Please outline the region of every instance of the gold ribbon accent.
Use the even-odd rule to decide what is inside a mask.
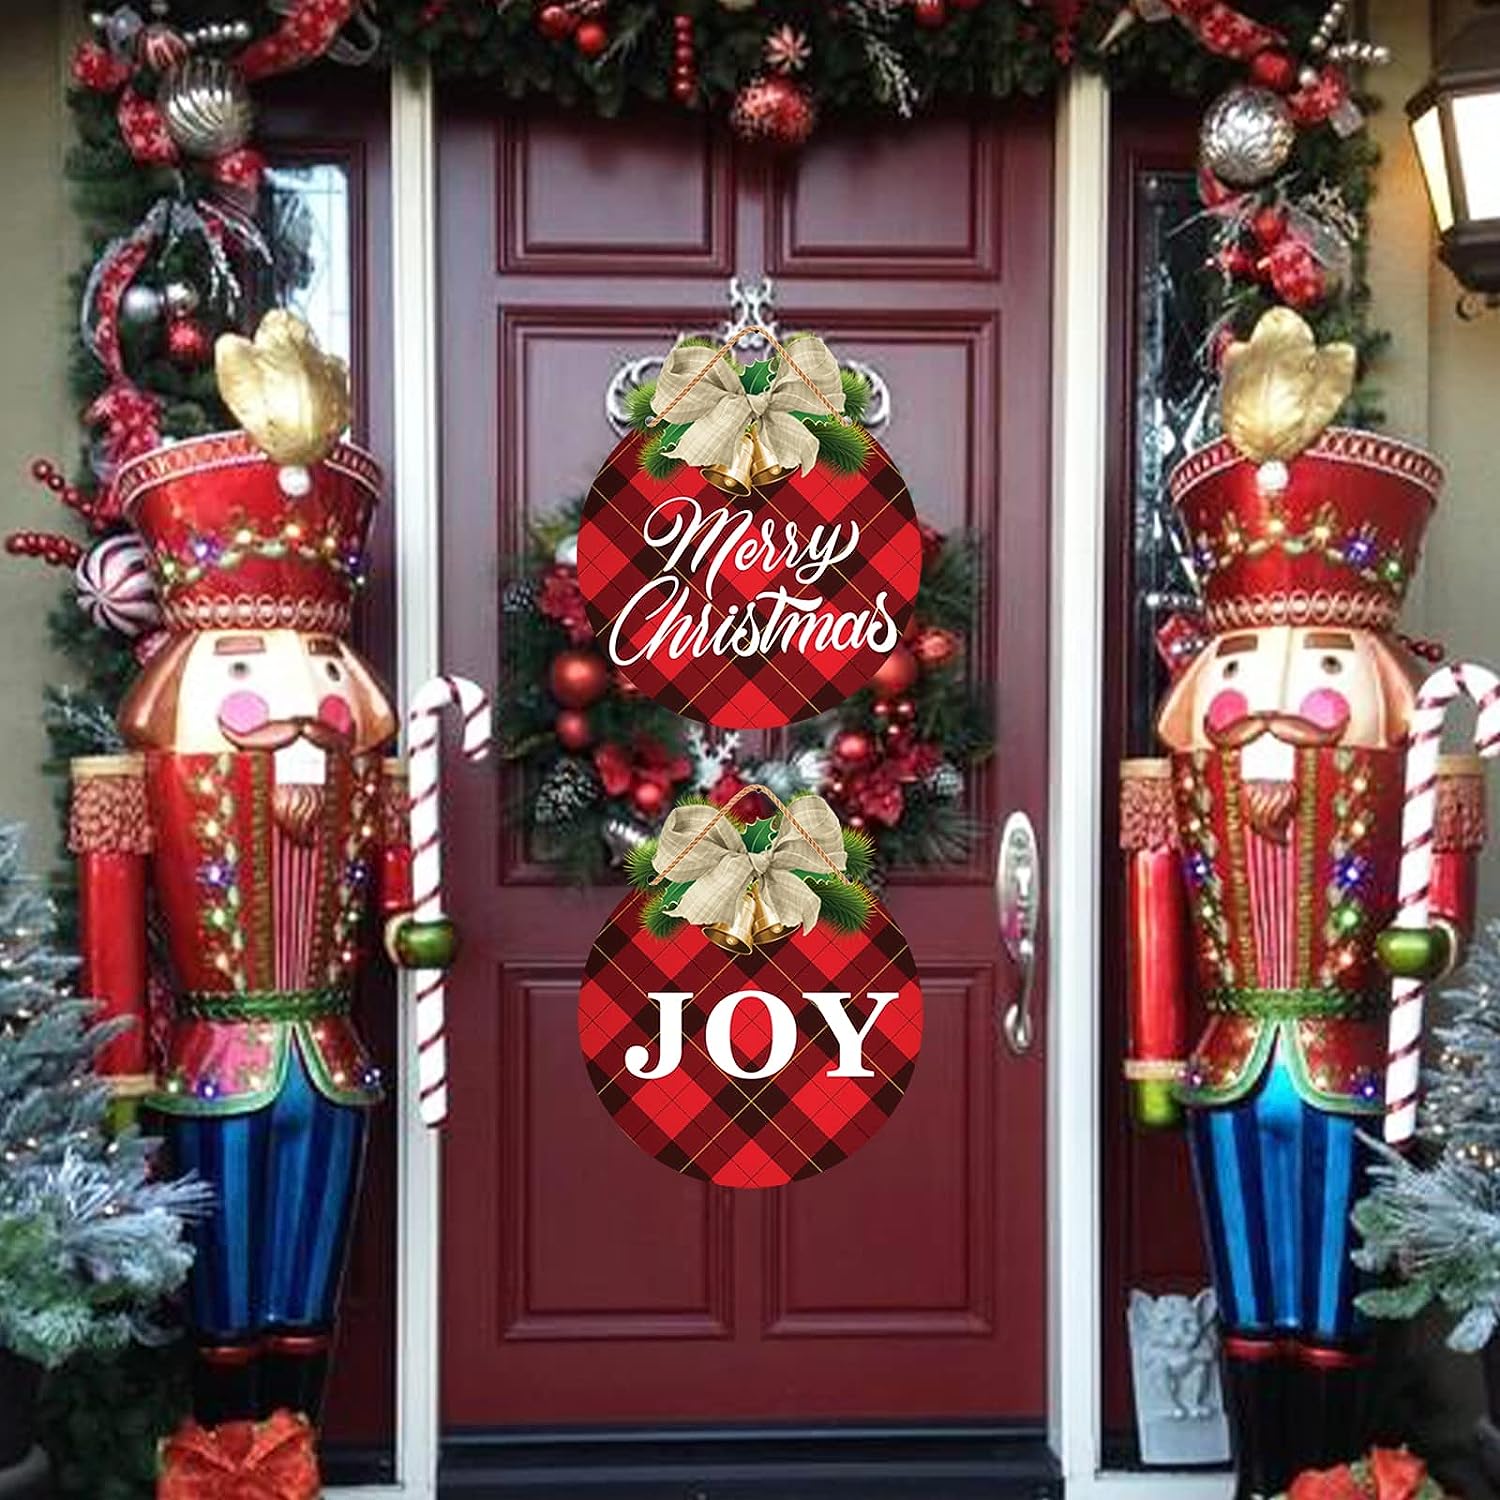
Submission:
[[[745,391],[737,362],[723,358],[735,340],[718,350],[680,345],[672,350],[663,366],[651,405],[657,421],[674,412],[673,421],[689,423],[686,431],[664,453],[701,470],[710,481],[734,494],[748,494],[751,485],[771,483],[798,469],[806,475],[818,460],[819,440],[794,413],[826,409],[835,416],[842,414],[845,400],[837,361],[822,339],[807,334],[796,341],[795,360],[778,344],[779,364],[767,390],[755,394]]]
[[[797,799],[795,814],[776,798],[783,819],[771,843],[764,851],[750,852],[737,828],[725,818],[728,808],[694,805],[675,808],[665,823],[653,861],[658,881],[668,878],[692,883],[666,912],[703,928],[710,939],[734,952],[745,953],[797,931],[810,932],[822,909],[818,894],[795,872],[824,865],[841,877],[847,862],[839,819],[825,799],[812,794]],[[737,796],[767,789],[747,786]]]

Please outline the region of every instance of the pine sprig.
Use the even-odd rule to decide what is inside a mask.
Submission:
[[[830,876],[808,879],[807,884],[818,894],[820,905],[820,920],[826,921],[839,932],[849,933],[861,931],[868,925],[875,897],[864,885],[852,880],[846,881]]]
[[[856,423],[848,425],[833,419],[807,420],[806,425],[819,441],[819,460],[840,473],[851,474],[860,472],[868,462],[872,441],[867,431]]]

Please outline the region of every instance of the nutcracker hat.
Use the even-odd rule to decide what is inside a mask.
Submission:
[[[1226,360],[1224,387],[1225,437],[1187,456],[1168,479],[1204,596],[1206,622],[1211,632],[1274,625],[1326,625],[1381,630],[1392,627],[1419,559],[1422,538],[1441,490],[1444,472],[1435,458],[1420,448],[1371,432],[1326,425],[1353,388],[1354,351],[1344,345],[1319,350],[1302,319],[1282,308],[1265,316],[1250,343],[1235,345]]]
[[[167,628],[179,630],[284,628],[346,634],[354,596],[362,585],[369,529],[382,486],[381,470],[368,452],[335,436],[347,424],[347,374],[341,362],[320,354],[304,326],[286,314],[268,314],[253,342],[228,335],[218,342],[217,365],[221,394],[246,427],[161,446],[128,462],[115,480],[122,512],[148,549]]]

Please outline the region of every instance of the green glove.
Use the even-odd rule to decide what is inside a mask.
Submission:
[[[1447,972],[1455,956],[1452,935],[1447,927],[1439,925],[1425,928],[1388,928],[1378,935],[1376,942],[1378,956],[1383,966],[1393,977],[1426,981],[1440,977]]]
[[[457,931],[453,923],[445,917],[429,922],[422,922],[410,917],[403,916],[391,919],[386,928],[386,948],[395,963],[407,969],[448,969],[456,959],[459,945]]]
[[[109,1103],[106,1114],[106,1129],[111,1136],[118,1136],[128,1129],[138,1124],[141,1101],[139,1095],[117,1095]]]
[[[1134,1079],[1130,1084],[1133,1116],[1137,1125],[1146,1130],[1166,1130],[1180,1127],[1184,1119],[1183,1109],[1176,1097],[1174,1084],[1166,1079]]]

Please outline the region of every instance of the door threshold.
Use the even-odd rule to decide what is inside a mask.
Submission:
[[[809,1426],[534,1429],[454,1432],[443,1441],[438,1493],[442,1500],[513,1500],[517,1497],[560,1500],[874,1500],[1055,1500],[1063,1494],[1059,1468],[1039,1429],[956,1423],[920,1424]]]

